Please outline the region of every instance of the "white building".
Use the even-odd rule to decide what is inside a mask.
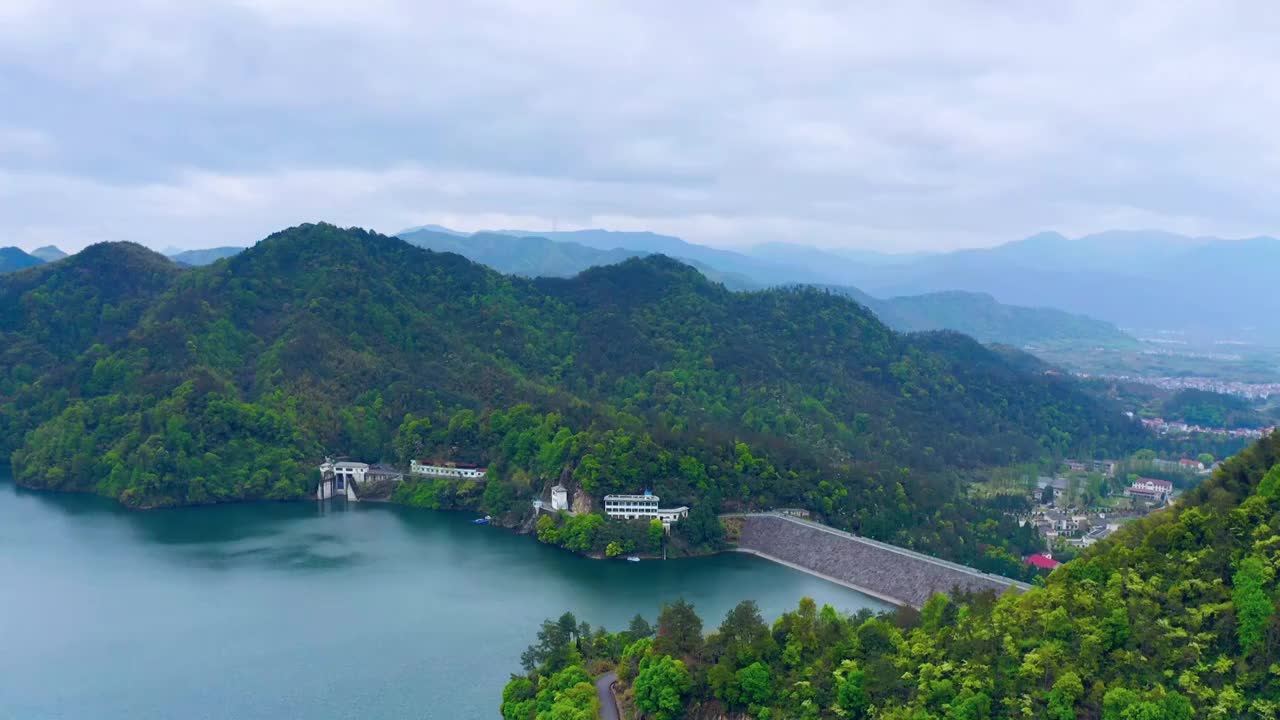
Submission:
[[[551,490],[551,504],[553,511],[567,511],[569,508],[568,491],[564,486],[557,484]]]
[[[659,508],[660,498],[648,491],[641,495],[606,495],[604,499],[604,506],[605,512],[609,517],[627,520],[654,518],[660,519],[665,528],[669,529],[672,524],[683,518],[687,517],[689,509],[684,506],[667,509]]]
[[[485,476],[488,469],[471,464],[448,462],[438,462],[427,460],[411,460],[410,473],[428,476],[448,478],[469,479],[479,479]]]
[[[326,458],[325,462],[320,465],[321,479],[317,489],[317,499],[328,499],[340,494],[351,500],[356,500],[355,486],[364,482],[369,471],[369,465],[365,463],[346,461],[335,462]]]
[[[606,514],[610,517],[627,520],[643,518],[654,518],[658,516],[660,498],[648,492],[642,495],[606,495],[604,499],[604,506]]]
[[[665,528],[669,529],[671,525],[679,520],[687,517],[689,508],[685,506],[678,506],[680,507],[665,509],[659,509],[657,515],[658,519],[662,522]]]

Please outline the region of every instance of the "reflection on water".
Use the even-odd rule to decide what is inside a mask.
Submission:
[[[666,562],[600,562],[580,558],[497,528],[471,525],[472,515],[343,502],[236,505],[143,512],[127,511],[102,498],[26,492],[0,476],[0,696],[13,717],[169,718],[173,717],[494,718],[502,686],[542,619],[570,610],[592,624],[620,628],[637,612],[653,620],[661,603],[683,597],[693,602],[710,628],[740,599],[755,599],[766,615],[777,615],[806,595],[850,612],[877,603],[857,593],[742,554]]]

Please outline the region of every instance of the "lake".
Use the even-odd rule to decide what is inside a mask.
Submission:
[[[501,529],[470,524],[471,515],[424,511],[378,504],[314,503],[237,505],[144,512],[128,511],[103,498],[39,493],[19,488],[0,470],[0,718],[197,719],[496,718],[501,689],[543,620],[569,610],[595,625],[621,630],[637,611],[654,622],[661,603],[682,597],[694,603],[709,629],[740,599],[755,599],[769,621],[807,595],[846,611],[885,606],[859,593],[753,557],[734,553],[705,558],[634,563],[589,561]]]

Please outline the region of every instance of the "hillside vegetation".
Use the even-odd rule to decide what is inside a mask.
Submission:
[[[529,280],[499,274],[456,255],[426,251],[398,239],[325,225],[305,225],[276,234],[228,260],[187,270],[135,245],[103,243],[55,264],[0,278],[0,332],[6,348],[0,391],[0,450],[12,454],[15,477],[27,486],[102,493],[135,507],[300,497],[313,491],[316,463],[326,454],[401,461],[425,455],[489,464],[487,484],[437,482],[415,489],[414,504],[519,512],[547,484],[562,479],[592,496],[652,488],[667,501],[715,509],[803,505],[852,530],[971,562],[995,553],[1004,564],[1037,540],[995,509],[961,498],[966,471],[1071,452],[1090,456],[1135,447],[1144,437],[1135,425],[1083,393],[1069,380],[1023,371],[1017,361],[956,334],[898,335],[849,299],[812,289],[731,293],[687,266],[658,255],[588,271],[574,278]]]
[[[578,685],[593,670],[616,665],[625,701],[645,718],[722,717],[726,711],[760,719],[882,718],[888,720],[1023,718],[1129,720],[1189,720],[1193,718],[1275,718],[1280,715],[1280,627],[1276,568],[1280,558],[1280,434],[1252,445],[1171,509],[1139,521],[1052,573],[1045,584],[1022,594],[933,597],[918,614],[908,610],[874,619],[865,613],[851,618],[805,599],[797,609],[766,625],[753,603],[745,602],[729,613],[717,629],[704,636],[695,609],[680,601],[662,609],[655,636],[641,619],[619,634],[576,624],[572,615],[545,624],[523,661],[525,674],[514,676],[501,698],[504,720],[542,720],[592,706]]]

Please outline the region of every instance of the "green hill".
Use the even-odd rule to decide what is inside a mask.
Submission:
[[[210,264],[224,258],[231,257],[244,251],[245,248],[236,246],[225,246],[212,248],[180,251],[169,256],[171,260],[181,265],[188,266],[201,266]]]
[[[1067,344],[1075,346],[1137,347],[1137,341],[1110,323],[1050,308],[1031,308],[1000,303],[988,294],[956,291],[870,300],[869,307],[888,324],[902,331],[955,330],[983,342],[996,342],[1023,347]]]
[[[1189,720],[1196,718],[1275,718],[1280,707],[1276,692],[1280,653],[1276,563],[1280,545],[1280,434],[1245,449],[1173,508],[1137,521],[1050,574],[1045,585],[1020,594],[932,597],[922,609],[872,618],[868,612],[851,618],[807,600],[769,625],[750,601],[740,605],[704,637],[701,621],[685,602],[674,603],[661,611],[655,637],[642,620],[623,633],[575,629],[572,615],[544,624],[535,644],[521,657],[528,675],[513,676],[500,701],[504,720],[533,720],[536,711],[553,707],[561,718],[591,707],[595,696],[576,690],[589,668],[617,667],[623,702],[655,717],[720,717],[739,712],[754,718],[882,718],[886,720],[1003,718]]]
[[[810,289],[733,293],[678,262],[657,255],[590,270],[570,279],[528,279],[502,275],[456,255],[423,250],[395,238],[325,225],[306,225],[276,234],[226,261],[187,270],[135,245],[100,245],[36,271],[0,279],[6,346],[50,344],[47,354],[6,354],[0,398],[0,450],[12,453],[15,478],[29,486],[105,494],[137,507],[301,497],[313,490],[316,462],[326,454],[398,461],[429,453],[489,464],[488,485],[437,488],[421,504],[481,508],[494,514],[522,509],[547,479],[565,477],[593,496],[651,488],[672,501],[710,508],[807,505],[844,527],[961,559],[981,558],[989,546],[1017,549],[1035,538],[1003,521],[1001,511],[965,501],[960,490],[966,470],[1069,452],[1090,455],[1135,447],[1144,437],[1138,428],[1064,379],[1023,371],[1017,361],[953,333],[900,336],[848,298]]]
[[[16,247],[2,247],[0,251],[0,274],[9,273],[42,264],[44,261],[38,257],[29,254]]]
[[[501,233],[481,232],[467,235],[444,229],[418,228],[401,232],[398,237],[414,245],[439,252],[453,252],[504,273],[532,277],[571,277],[591,267],[616,264],[633,257],[646,257],[654,252],[618,247],[603,249],[565,240],[553,240],[538,236],[524,236]],[[732,289],[754,289],[763,285],[742,275],[714,269],[702,263],[681,257],[675,257],[699,270],[703,275]]]

